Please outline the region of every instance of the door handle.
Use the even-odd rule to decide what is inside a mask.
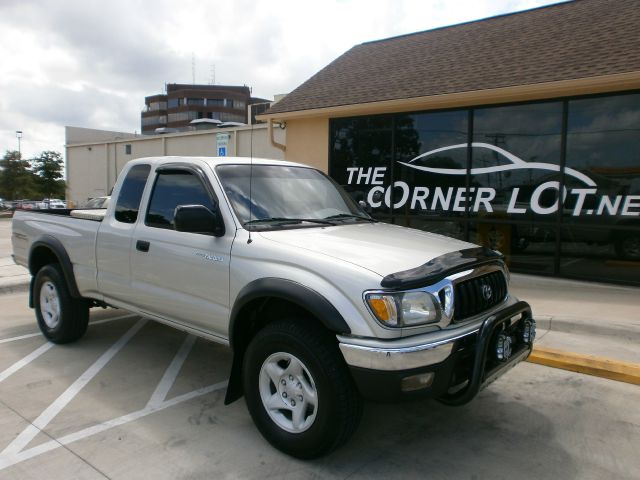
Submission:
[[[136,243],[136,249],[139,251],[144,252],[148,252],[150,247],[150,242],[142,240],[137,240]]]

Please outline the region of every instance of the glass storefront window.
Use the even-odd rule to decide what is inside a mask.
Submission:
[[[433,225],[432,221],[443,216],[452,217],[461,217],[465,216],[466,199],[467,145],[468,135],[468,110],[397,115],[394,142],[398,184],[396,188],[394,217],[397,223],[428,231]],[[452,174],[442,174],[443,170]]]
[[[566,167],[581,174],[586,178],[578,179],[565,174],[565,183],[568,198],[563,213],[561,233],[562,240],[560,273],[575,276],[592,276],[604,279],[616,278],[625,281],[637,281],[640,276],[640,94],[632,94],[569,100],[568,105],[568,117]]]
[[[372,215],[380,220],[391,221],[391,194],[387,195],[386,191],[392,180],[391,154],[392,146],[392,118],[388,116],[354,118],[332,120],[332,134],[330,140],[332,148],[332,156],[330,172],[331,176],[350,193],[356,201],[367,201],[372,208]]]
[[[471,216],[485,219],[490,218],[521,220],[554,221],[558,209],[559,169],[561,154],[562,102],[555,102],[476,109],[473,113],[473,134],[471,170],[471,188],[475,188],[475,198],[470,207]]]
[[[329,174],[358,200],[366,200],[373,208],[373,215],[378,219],[467,240],[501,250],[514,271],[640,284],[640,93],[632,93],[468,109],[331,119]]]

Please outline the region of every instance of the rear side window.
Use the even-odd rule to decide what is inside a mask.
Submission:
[[[130,169],[125,178],[121,189],[118,198],[115,211],[115,219],[120,222],[127,223],[135,223],[137,219],[141,199],[150,170],[150,165],[143,164],[135,166]]]
[[[174,215],[176,207],[180,205],[202,205],[214,211],[216,207],[205,187],[197,176],[186,170],[171,170],[164,172],[159,172],[156,181],[149,204],[148,211],[145,220],[145,224],[151,227],[170,229],[175,229]]]

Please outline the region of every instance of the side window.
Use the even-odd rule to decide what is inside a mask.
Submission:
[[[115,213],[115,219],[120,222],[127,223],[136,223],[141,199],[150,169],[150,165],[141,164],[131,168],[123,182],[117,201]]]
[[[202,205],[214,211],[216,207],[203,184],[198,177],[189,171],[177,170],[158,172],[145,220],[145,224],[151,227],[170,229],[175,229],[174,216],[176,207],[180,205]]]

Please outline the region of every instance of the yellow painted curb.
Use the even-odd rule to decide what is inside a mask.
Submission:
[[[640,385],[640,364],[620,361],[607,358],[590,355],[586,355],[543,347],[536,346],[528,358],[529,362],[547,366],[605,378],[632,384]]]

